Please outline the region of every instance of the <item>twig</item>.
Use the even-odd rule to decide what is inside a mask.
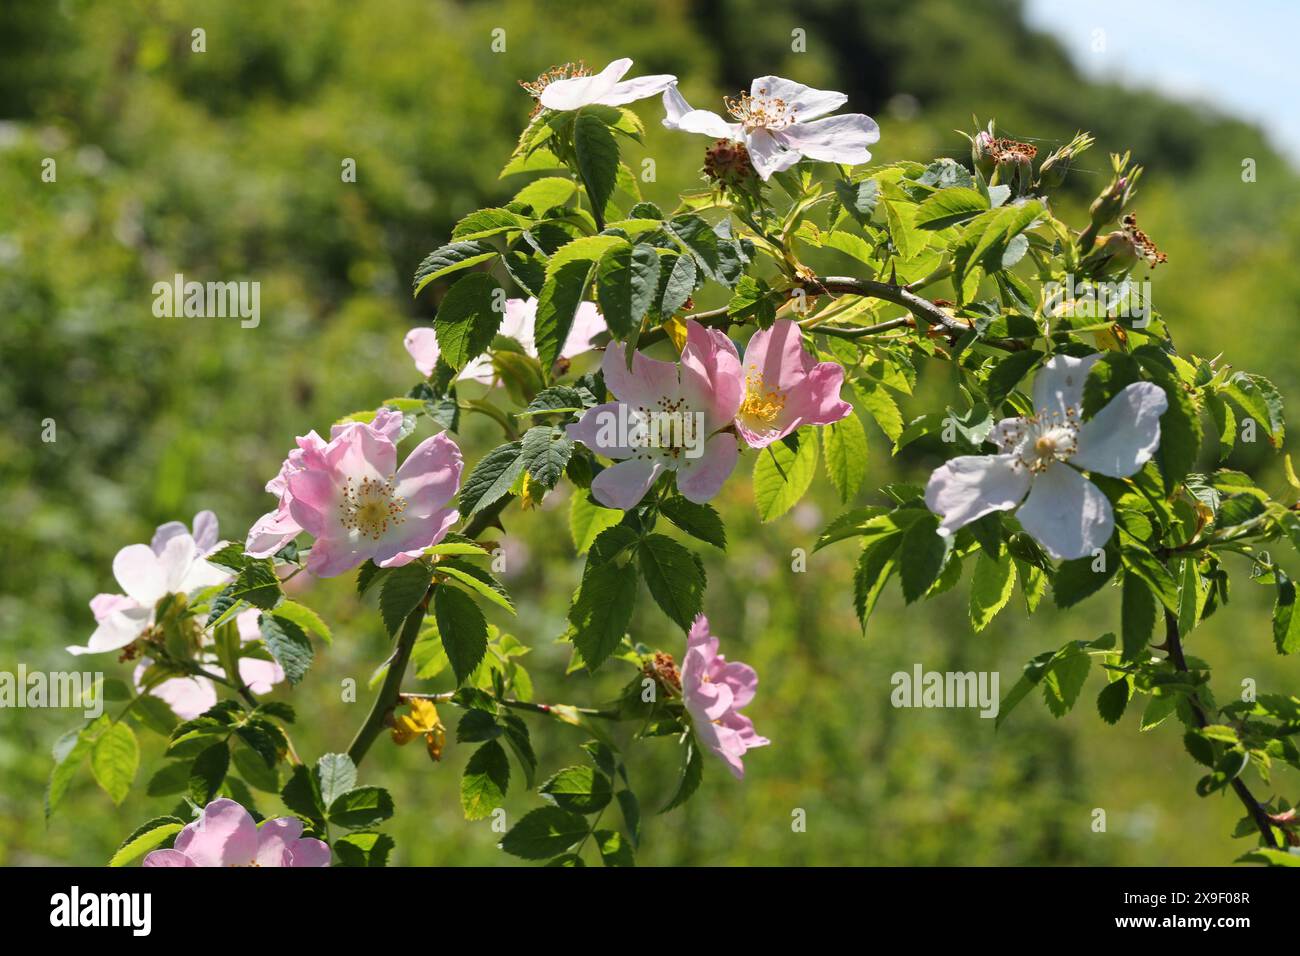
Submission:
[[[1272,831],[1268,814],[1262,805],[1254,796],[1244,781],[1237,777],[1231,781],[1232,788],[1254,821],[1268,847],[1277,848],[1277,843]],[[1166,647],[1171,661],[1179,672],[1187,673],[1188,669],[1181,644],[1176,616],[1166,608],[1164,613],[1166,629]],[[1195,693],[1190,693],[1187,698],[1198,726],[1203,728],[1209,725],[1210,721],[1201,703]]]

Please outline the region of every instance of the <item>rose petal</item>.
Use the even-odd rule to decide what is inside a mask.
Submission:
[[[1087,556],[1104,546],[1112,534],[1114,525],[1112,508],[1107,498],[1093,483],[1069,466],[1055,461],[1034,479],[1030,494],[1016,515],[1023,528],[1043,546],[1053,558],[1074,559]]]
[[[1114,477],[1127,477],[1135,473],[1153,457],[1160,443],[1160,419],[1169,406],[1163,388],[1149,382],[1138,382],[1129,385],[1079,429],[1077,440],[1078,451],[1069,461],[1086,470]]]
[[[1031,481],[1028,469],[1014,455],[958,456],[933,471],[926,488],[925,501],[928,509],[944,518],[939,529],[941,534],[949,534],[988,513],[1010,510],[1022,501],[1029,490]]]

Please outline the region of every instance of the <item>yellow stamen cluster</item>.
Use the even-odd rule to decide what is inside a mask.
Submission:
[[[766,425],[772,425],[784,408],[786,397],[779,389],[764,389],[764,381],[756,367],[751,366],[746,375],[746,395],[738,413],[743,417],[758,421]]]
[[[781,130],[797,122],[796,112],[784,99],[767,97],[767,88],[761,88],[757,96],[743,93],[737,97],[725,97],[724,102],[729,113],[742,124],[746,131],[751,133],[758,129]]]
[[[534,98],[538,98],[546,87],[557,81],[590,75],[589,71],[582,60],[551,67],[540,75],[533,81],[519,81],[519,85]]]
[[[391,528],[404,522],[405,499],[395,494],[394,477],[390,476],[386,481],[367,477],[358,484],[350,477],[346,479],[340,509],[340,520],[344,528],[375,540],[382,538]]]

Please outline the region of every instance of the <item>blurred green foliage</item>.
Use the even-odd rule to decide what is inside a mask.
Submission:
[[[1268,374],[1288,397],[1300,396],[1300,354],[1290,345],[1300,293],[1300,182],[1255,128],[1153,95],[1082,81],[1055,42],[1026,30],[1012,0],[973,4],[952,0],[662,0],[653,4],[396,0],[106,4],[65,0],[7,4],[0,18],[0,388],[0,528],[0,669],[63,670],[94,624],[85,602],[112,585],[111,556],[161,523],[212,507],[235,539],[273,500],[261,490],[296,435],[406,390],[417,379],[400,341],[432,308],[407,294],[412,269],[466,211],[507,198],[518,185],[496,178],[531,105],[516,83],[557,62],[635,57],[638,72],[676,72],[689,100],[702,106],[768,72],[843,91],[884,129],[877,159],[961,156],[971,113],[1049,145],[1087,128],[1099,139],[1070,176],[1079,209],[1106,180],[1105,150],[1131,148],[1148,170],[1134,208],[1171,261],[1154,276],[1156,302],[1183,347]],[[896,596],[885,597],[864,639],[850,606],[851,545],[817,554],[803,575],[790,571],[792,548],[807,548],[838,506],[824,476],[790,517],[759,526],[743,469],[717,502],[728,522],[729,552],[708,554],[708,612],[729,656],[756,665],[763,682],[749,713],[774,746],[751,755],[743,784],[711,764],[701,793],[684,809],[646,822],[644,864],[1222,864],[1238,851],[1226,835],[1240,811],[1229,799],[1194,797],[1196,770],[1169,727],[1139,736],[1133,713],[1110,729],[1082,705],[1063,722],[1026,706],[998,733],[973,711],[894,710],[888,678],[897,670],[1000,669],[1004,693],[1033,653],[1116,626],[1118,600],[1106,593],[1070,616],[1006,614],[978,638],[968,631],[962,591],[904,613]],[[72,711],[0,712],[0,864],[101,863],[136,824],[168,807],[138,790],[116,811],[84,775],[48,827],[40,809],[53,740],[80,720]],[[561,503],[510,517],[507,581],[520,603],[519,619],[495,621],[535,648],[529,659],[540,700],[593,703],[613,694],[623,674],[563,677],[567,648],[555,643],[578,572]],[[416,748],[376,747],[363,776],[394,791],[398,864],[502,863],[497,832],[461,818],[456,784],[467,749],[450,744],[440,766]],[[294,740],[304,756],[345,748],[368,703],[341,703],[340,681],[365,681],[387,651],[377,616],[343,579],[310,585],[338,638],[292,698],[302,718]],[[1272,654],[1264,589],[1242,584],[1232,605],[1197,632],[1194,653],[1216,660],[1221,699],[1244,677],[1282,692],[1295,672]],[[151,285],[180,272],[188,278],[260,281],[262,325],[243,330],[236,319],[155,319]],[[665,203],[697,181],[701,143],[662,131],[655,102],[640,104],[658,182],[642,184],[647,198]],[[633,749],[632,782],[650,809],[668,798],[677,753],[665,740]],[[883,436],[873,430],[868,486],[925,475],[935,461],[918,450],[891,462]],[[575,729],[533,725],[544,774],[577,761]],[[680,653],[680,633],[646,601],[633,625],[636,639]],[[461,439],[472,463],[495,439],[478,420]],[[512,820],[537,802],[516,788],[506,802]],[[931,381],[906,411],[915,415],[947,382]],[[162,743],[149,739],[141,774],[157,768]],[[1108,833],[1092,832],[1093,808],[1107,811]],[[190,52],[193,28],[206,30],[206,53]],[[793,29],[806,30],[806,54],[790,51]],[[1244,464],[1261,465],[1266,450],[1243,447]],[[57,162],[57,182],[41,182],[44,158]],[[340,181],[344,159],[356,160],[357,182]],[[795,809],[807,811],[807,832],[791,832]],[[1257,162],[1256,182],[1242,182],[1244,158]],[[492,52],[493,29],[505,29],[506,52]],[[54,420],[57,442],[41,441],[45,420]],[[278,799],[261,794],[261,811],[279,812]]]

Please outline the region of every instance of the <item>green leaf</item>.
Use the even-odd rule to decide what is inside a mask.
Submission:
[[[1091,656],[1081,651],[1060,656],[1042,680],[1045,703],[1054,716],[1061,717],[1072,709],[1080,693],[1088,675],[1091,665]]]
[[[708,277],[727,285],[719,272],[721,264],[719,238],[710,224],[698,215],[688,214],[675,217],[665,225],[666,231],[679,241],[694,260],[697,267]]]
[[[600,308],[614,338],[620,341],[627,338],[640,324],[652,305],[659,286],[660,272],[659,255],[654,247],[641,245],[634,247],[624,245],[612,249],[601,259],[597,274],[597,289]]]
[[[659,810],[660,815],[684,804],[696,792],[703,778],[703,761],[697,742],[692,734],[684,745],[684,761],[677,789],[668,803]]]
[[[420,264],[415,273],[413,283],[413,296],[417,296],[431,282],[449,273],[470,267],[496,256],[499,251],[489,243],[478,241],[463,241],[450,243],[432,252]]]
[[[761,521],[768,522],[786,513],[807,491],[816,472],[817,456],[817,444],[813,436],[800,433],[797,451],[792,449],[783,441],[775,442],[759,452],[753,470],[753,489]]]
[[[541,785],[539,792],[550,797],[561,809],[583,814],[595,813],[603,809],[612,799],[612,786],[608,777],[588,766],[579,765],[562,769]]]
[[[266,610],[273,608],[282,596],[281,586],[270,559],[250,559],[230,587],[229,597],[238,600],[242,600],[256,607]]]
[[[940,230],[969,219],[989,209],[989,199],[977,190],[965,187],[951,187],[937,191],[920,203],[916,211],[915,226],[921,229]]]
[[[356,832],[346,834],[333,840],[332,848],[343,866],[360,867],[384,867],[395,844],[392,838],[386,834],[363,832]]]
[[[898,565],[905,602],[911,604],[924,595],[937,580],[942,569],[952,539],[938,535],[939,517],[932,514],[925,514],[916,520],[903,534],[900,544]]]
[[[487,650],[487,626],[483,614],[471,597],[459,589],[444,586],[435,588],[433,602],[434,613],[440,636],[453,670],[458,686],[466,680],[482,660]]]
[[[1243,416],[1253,419],[1264,428],[1271,444],[1280,448],[1285,435],[1281,396],[1271,382],[1261,376],[1238,372],[1221,391],[1222,395],[1239,408]]]
[[[504,750],[496,740],[490,740],[478,748],[467,763],[461,781],[460,794],[465,820],[476,820],[485,818],[501,805],[508,786],[510,772],[508,759]]]
[[[1058,607],[1064,609],[1072,606],[1095,593],[1113,577],[1121,564],[1112,544],[1108,545],[1101,555],[1084,557],[1062,562],[1053,579],[1053,598]]]
[[[433,323],[442,361],[458,372],[490,346],[501,324],[503,312],[497,310],[498,300],[505,301],[499,294],[500,287],[492,276],[485,273],[476,273],[465,277],[452,286],[440,303]]]
[[[554,488],[565,469],[574,449],[574,442],[562,428],[552,425],[539,425],[531,428],[523,435],[520,451],[520,461],[532,480],[546,489]]]
[[[1030,349],[1012,353],[1000,361],[990,372],[986,385],[987,404],[990,408],[998,409],[1016,387],[1044,355],[1041,351]]]
[[[635,865],[634,851],[632,845],[621,833],[611,830],[601,829],[593,832],[593,836],[599,849],[604,865],[611,867],[629,867]]]
[[[115,803],[120,805],[127,795],[134,780],[139,762],[139,749],[136,736],[129,725],[120,721],[109,724],[94,742],[90,755],[91,771],[96,781]]]
[[[700,540],[713,545],[721,550],[726,550],[726,536],[725,527],[719,514],[714,508],[706,503],[695,503],[678,494],[662,500],[659,511],[681,530]]]
[[[589,833],[586,818],[556,807],[546,807],[529,812],[505,835],[500,845],[503,850],[515,856],[535,860],[547,859],[563,852],[584,838]]]
[[[1126,662],[1137,662],[1149,656],[1147,648],[1157,621],[1157,606],[1149,586],[1138,576],[1127,569],[1124,574],[1121,612],[1122,660]]]
[[[275,660],[279,663],[291,685],[299,683],[314,660],[314,650],[306,633],[294,621],[265,613],[259,616],[259,626],[262,637]]]
[[[692,294],[696,285],[698,271],[694,258],[685,255],[671,257],[672,264],[663,279],[664,286],[659,298],[658,311],[665,320],[675,314]]]
[[[280,792],[281,800],[289,810],[310,820],[323,822],[325,814],[325,806],[321,797],[317,778],[306,766],[298,765],[293,767],[289,778]]]
[[[533,220],[501,208],[484,208],[471,213],[458,222],[452,232],[452,239],[457,241],[480,239],[513,231],[520,231],[535,224]]]
[[[619,646],[629,625],[636,598],[638,580],[635,566],[630,563],[622,566],[609,562],[588,567],[578,594],[569,610],[568,618],[573,628],[573,642],[588,670],[595,670]]]
[[[1000,559],[992,558],[982,550],[977,559],[971,585],[969,612],[972,627],[977,633],[983,630],[1008,603],[1013,592],[1016,578],[1016,570],[1012,557],[1005,550]]]
[[[186,824],[180,818],[173,816],[161,816],[150,820],[133,831],[119,847],[107,865],[111,867],[121,867],[162,844],[183,828]]]
[[[1272,618],[1275,645],[1279,654],[1291,654],[1300,649],[1300,614],[1296,613],[1297,590],[1295,584],[1279,569],[1276,582],[1277,596]]]
[[[535,339],[539,361],[547,375],[559,356],[563,345],[571,329],[576,310],[582,301],[592,269],[590,260],[579,260],[566,263],[553,273],[548,268],[548,275],[538,299]]]
[[[859,417],[851,411],[847,417],[822,429],[826,468],[842,502],[847,503],[857,492],[866,474],[868,449],[866,433]]]
[[[612,132],[603,120],[592,112],[580,112],[575,121],[573,130],[575,154],[579,175],[586,189],[592,209],[600,220],[617,181],[619,158],[619,148]]]
[[[663,611],[685,631],[689,630],[694,619],[701,611],[706,581],[704,570],[698,557],[672,539],[662,534],[649,534],[638,545],[639,565],[652,596]]]
[[[330,823],[350,829],[360,829],[373,826],[391,817],[394,811],[393,801],[387,790],[379,787],[366,786],[352,789],[337,796],[329,805],[328,818]]]
[[[879,183],[873,179],[866,179],[853,183],[837,180],[834,185],[835,191],[843,208],[861,225],[865,226],[869,224],[879,199]]]
[[[854,573],[854,598],[857,615],[864,633],[874,607],[888,580],[897,568],[897,553],[902,536],[897,533],[884,537],[868,540],[859,556]]]
[[[456,559],[445,559],[437,564],[435,569],[438,573],[447,575],[476,593],[513,614],[515,607],[503,585],[488,572],[478,567]]]
[[[467,519],[481,509],[494,503],[509,492],[522,470],[521,442],[515,441],[494,448],[478,462],[462,486],[459,498],[459,511]]]
[[[187,791],[190,801],[203,807],[215,797],[228,772],[230,761],[230,751],[227,741],[221,741],[206,748],[196,757],[191,766],[187,786]]]
[[[1121,718],[1126,709],[1130,696],[1130,687],[1128,678],[1122,678],[1107,685],[1098,695],[1097,704],[1098,713],[1105,722],[1113,725]]]
[[[591,499],[590,495],[580,491],[573,494],[569,515],[569,527],[574,544],[578,554],[586,553],[598,535],[607,528],[617,525],[625,515],[621,510],[602,507]]]
[[[406,619],[422,602],[428,590],[433,574],[433,568],[423,561],[414,561],[390,571],[384,578],[380,599],[380,612],[388,634],[396,634],[402,627]]]
[[[82,728],[72,730],[62,735],[55,743],[52,751],[54,763],[46,790],[45,805],[45,814],[47,821],[64,797],[74,776],[93,748],[96,737],[108,726],[110,719],[105,715]]]
[[[327,643],[332,643],[332,633],[321,617],[313,610],[298,602],[286,599],[275,607],[275,616],[292,621],[304,630],[313,633]]]
[[[357,769],[353,761],[347,754],[337,753],[324,754],[319,760],[316,767],[315,775],[323,806],[330,806],[341,795],[355,788],[357,784]]]

